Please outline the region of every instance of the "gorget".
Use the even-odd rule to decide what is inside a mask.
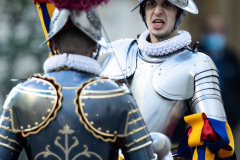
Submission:
[[[151,56],[162,56],[167,55],[183,48],[187,46],[191,43],[191,36],[189,33],[189,32],[182,30],[178,31],[178,35],[164,41],[157,43],[153,43],[149,42],[146,40],[149,34],[149,29],[141,34],[138,40],[138,46],[142,53]]]
[[[57,69],[64,68],[69,68],[74,69],[78,71],[82,71],[93,74],[98,75],[101,73],[101,67],[99,63],[96,60],[86,56],[78,55],[74,54],[70,54],[64,53],[65,54],[55,55],[49,58],[45,61],[43,66],[44,72],[45,73],[47,73]]]

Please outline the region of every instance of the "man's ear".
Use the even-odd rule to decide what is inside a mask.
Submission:
[[[92,51],[95,52],[96,52],[97,48],[97,43],[94,43],[96,44],[92,47]]]
[[[55,40],[53,38],[51,41],[51,45],[53,50],[58,51],[59,49],[59,48]]]

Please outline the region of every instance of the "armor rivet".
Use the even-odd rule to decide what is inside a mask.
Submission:
[[[31,125],[27,125],[28,128],[31,128]]]
[[[49,90],[54,89],[51,87],[49,87]]]
[[[51,109],[47,109],[47,112],[51,112]]]
[[[117,131],[114,131],[114,134],[117,134]]]
[[[38,125],[40,123],[36,122],[35,121],[35,125]]]
[[[92,84],[95,86],[97,86],[97,83]]]
[[[45,120],[46,118],[47,117],[42,117],[42,120]]]
[[[99,115],[100,114],[96,114],[97,118]]]
[[[129,102],[128,100],[128,104],[131,104],[130,100]]]
[[[111,131],[107,130],[106,133],[109,133]]]
[[[85,113],[86,118],[88,115],[88,113]]]
[[[94,125],[94,122],[92,121],[89,123],[92,125]]]
[[[56,101],[51,101],[52,104],[56,103],[54,102]]]
[[[47,83],[43,83],[44,87],[46,84]]]
[[[99,126],[98,130],[101,131],[101,128]]]
[[[23,130],[25,128],[22,126],[19,128]]]
[[[82,103],[82,107],[85,107],[85,103]]]
[[[102,84],[105,82],[102,80],[101,83]]]

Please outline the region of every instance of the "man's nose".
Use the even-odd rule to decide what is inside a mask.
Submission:
[[[156,14],[160,14],[164,11],[163,10],[162,6],[158,4],[158,6],[157,4],[154,10],[155,15]]]

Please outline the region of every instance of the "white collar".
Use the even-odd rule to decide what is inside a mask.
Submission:
[[[152,56],[159,56],[166,55],[183,48],[187,46],[191,43],[191,36],[189,33],[189,32],[182,30],[178,31],[178,35],[171,38],[167,40],[157,43],[151,43],[146,40],[146,39],[149,34],[149,29],[141,34],[138,40],[138,45],[143,54],[146,54]]]
[[[65,54],[55,55],[49,58],[45,61],[43,66],[44,72],[45,73],[50,72],[57,69],[67,67],[67,68],[71,68],[80,71],[82,71],[98,75],[101,73],[101,67],[99,63],[95,60],[92,58],[85,56],[73,54],[71,54],[63,53]]]

